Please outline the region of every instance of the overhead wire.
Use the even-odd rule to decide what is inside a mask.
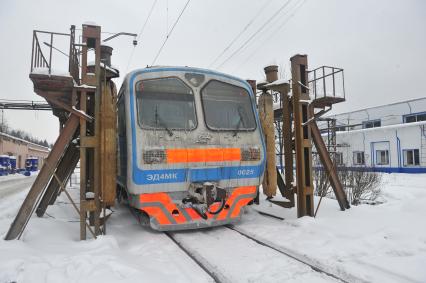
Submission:
[[[232,58],[240,51],[251,41],[274,19],[285,9],[292,0],[288,0],[260,27],[238,48],[220,64],[217,68],[218,70]]]
[[[289,11],[283,15],[286,15],[290,13],[291,13],[289,17],[288,17],[274,30],[269,35],[266,39],[261,42],[269,41],[270,40],[272,36],[276,35],[279,30],[280,30],[288,23],[290,19],[294,17],[298,11],[307,1],[308,0],[302,0],[297,4],[292,8],[294,8],[292,12],[290,11]],[[249,56],[247,56],[246,60],[242,61],[244,62],[232,71],[235,71],[245,65],[249,60],[263,45],[264,44],[260,44]]]
[[[191,0],[188,0],[183,8],[180,13],[178,17],[170,30],[170,31],[167,35],[162,45],[158,51],[151,65],[154,65],[161,52],[164,47],[166,43],[170,37],[176,26],[183,14]]]
[[[143,31],[144,31],[147,24],[156,5],[158,1],[159,0],[154,0],[153,4],[152,4],[147,17],[142,27],[141,28],[140,32],[139,32],[136,40],[139,42],[139,40],[142,35]],[[125,71],[126,74],[129,67],[135,51],[136,47],[135,45],[130,55],[126,69],[126,73]]]
[[[261,14],[266,7],[271,3],[274,1],[266,0],[266,1],[262,7],[260,9],[255,16],[250,19],[250,20],[245,26],[238,34],[222,51],[209,65],[208,68],[211,68],[229,49],[241,36],[253,23]]]

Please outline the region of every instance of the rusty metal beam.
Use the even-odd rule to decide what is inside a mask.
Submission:
[[[306,123],[310,118],[310,113],[308,107],[310,98],[309,97],[309,90],[302,85],[307,85],[307,55],[295,55],[290,59],[292,72],[293,110],[295,141],[295,156],[296,170],[297,208],[297,213],[298,217],[309,216],[314,216],[313,190],[312,173],[312,149],[310,127],[310,123]]]
[[[327,148],[322,137],[319,129],[316,123],[310,123],[311,125],[310,127],[312,135],[313,140],[317,151],[320,157],[320,159],[323,165],[332,187],[341,210],[349,209],[350,205],[347,198],[337,174],[337,172],[332,160],[327,150]],[[311,116],[314,110],[313,107],[310,107]]]

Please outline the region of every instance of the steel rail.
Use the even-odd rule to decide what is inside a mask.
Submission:
[[[232,281],[228,279],[218,272],[213,270],[216,269],[206,261],[200,260],[200,256],[195,255],[194,252],[189,249],[175,238],[171,232],[164,232],[173,242],[201,268],[216,282],[219,283],[223,283],[232,282]]]
[[[253,241],[258,244],[271,249],[277,252],[293,259],[303,264],[309,266],[313,270],[319,273],[324,274],[337,280],[342,282],[347,283],[354,281],[361,282],[366,282],[359,278],[351,278],[351,280],[348,280],[341,277],[328,271],[324,270],[324,268],[314,264],[303,258],[291,253],[291,251],[287,251],[283,248],[269,244],[237,228],[233,225],[225,225],[225,227],[236,232],[245,237]]]
[[[240,230],[233,225],[229,224],[222,227],[232,230],[245,237],[259,245],[263,246],[301,263],[309,267],[316,272],[323,274],[344,283],[357,282],[367,282],[359,278],[355,278],[351,275],[347,275],[350,279],[345,279],[324,269],[324,268],[314,264],[303,258],[291,253],[291,251],[287,251],[283,248],[269,244],[259,239]],[[174,237],[174,233],[167,231],[163,233],[169,238],[189,257],[212,278],[215,282],[222,283],[233,282],[227,278],[221,273],[217,269],[204,258],[197,254],[192,250],[188,248],[178,240]],[[140,220],[136,214],[130,209],[132,215],[140,222]],[[265,217],[273,217],[269,215],[265,215]]]
[[[196,256],[192,251],[187,248],[180,242],[175,238],[171,232],[164,232],[164,234],[174,242],[176,246],[180,249],[190,258],[205,272],[217,283],[226,283],[231,282],[231,281],[225,278],[222,274],[218,274],[218,273],[211,270],[215,269],[206,261],[199,260],[199,256]],[[145,226],[144,225],[141,218],[139,214],[128,205],[127,206],[129,209],[131,214],[134,216],[141,226]]]

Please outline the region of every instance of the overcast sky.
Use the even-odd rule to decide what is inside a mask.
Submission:
[[[426,96],[424,84],[426,74],[426,0],[375,0],[292,0],[283,8],[287,1],[279,0],[233,0],[191,0],[156,62],[162,65],[181,65],[215,69],[246,79],[263,79],[263,67],[272,64],[278,64],[287,78],[289,71],[289,58],[296,53],[308,54],[309,70],[322,64],[344,68],[347,101],[335,107],[335,113]],[[14,99],[41,100],[33,91],[29,75],[31,52],[32,30],[36,29],[68,33],[71,24],[81,28],[82,23],[88,21],[97,22],[105,32],[128,32],[139,33],[154,0],[118,1],[98,1],[76,0],[71,1],[47,0],[28,1],[10,0],[0,0],[0,65],[0,99]],[[158,0],[129,65],[130,55],[133,49],[131,37],[119,37],[109,43],[114,49],[112,63],[119,68],[123,78],[126,71],[151,65],[155,56],[187,0]],[[44,138],[53,143],[58,133],[58,122],[51,112],[6,110],[3,115],[11,127],[27,131],[39,138]],[[53,62],[54,68],[65,69],[64,56],[56,52],[57,63]],[[241,35],[216,63],[211,65],[217,57],[243,31]],[[65,41],[55,40],[54,45],[65,49]],[[281,8],[280,12],[262,30],[261,27]]]

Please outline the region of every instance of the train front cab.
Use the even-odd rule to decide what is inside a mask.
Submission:
[[[262,181],[265,163],[265,148],[260,125],[255,106],[255,99],[250,87],[246,82],[230,76],[206,70],[187,68],[150,68],[132,72],[126,77],[119,95],[119,134],[118,183],[126,189],[130,205],[148,216],[151,227],[157,230],[177,230],[216,226],[234,222],[240,219],[243,207],[249,203],[256,196],[258,188]]]

